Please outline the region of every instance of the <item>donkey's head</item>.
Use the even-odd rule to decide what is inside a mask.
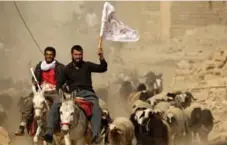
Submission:
[[[36,91],[36,89],[34,85],[32,87],[34,97],[33,98],[33,102],[34,114],[34,118],[37,120],[41,119],[42,116],[45,111],[45,99],[44,95],[45,87],[41,88],[43,89],[41,90]]]
[[[70,129],[70,125],[72,124],[74,120],[74,116],[76,112],[75,105],[75,101],[73,95],[66,93],[61,90],[59,90],[59,94],[61,98],[62,102],[60,109],[60,115],[61,125],[61,129],[63,133],[68,133],[69,129]]]

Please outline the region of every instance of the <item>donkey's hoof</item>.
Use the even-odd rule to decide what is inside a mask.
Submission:
[[[34,136],[33,140],[34,144],[38,144],[38,137],[36,136]]]
[[[44,139],[43,144],[44,145],[48,145],[48,144]]]

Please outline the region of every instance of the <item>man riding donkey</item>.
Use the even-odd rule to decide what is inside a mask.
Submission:
[[[99,100],[94,91],[92,86],[92,82],[91,73],[93,72],[102,73],[107,71],[107,63],[104,58],[103,54],[100,49],[98,53],[100,64],[96,64],[88,61],[84,61],[83,58],[83,48],[79,45],[74,45],[71,49],[72,62],[71,62],[65,67],[63,72],[62,73],[61,78],[57,85],[57,90],[61,88],[62,88],[64,91],[66,87],[63,87],[66,82],[68,89],[67,91],[71,93],[75,96],[82,97],[84,100],[93,104],[92,109],[91,124],[92,138],[92,142],[95,143],[98,141],[100,131],[101,127],[101,118],[102,114],[101,109],[99,105]],[[60,107],[60,102],[54,102],[54,103],[51,107],[51,113],[49,114],[48,123],[48,127],[47,131],[44,136],[44,140],[48,142],[52,142],[53,140],[53,128],[52,124],[56,124],[59,123],[55,119],[58,115],[58,110]],[[54,121],[56,122],[51,122]]]
[[[60,76],[59,75],[62,70],[63,70],[64,66],[64,65],[55,60],[56,52],[55,48],[51,47],[46,47],[44,51],[44,57],[45,59],[37,64],[34,73],[37,80],[41,86],[46,85],[44,95],[47,96],[53,96],[55,97],[50,99],[54,99],[55,102],[58,97],[58,95],[56,89],[56,85],[59,81]],[[26,127],[29,120],[31,120],[33,112],[33,101],[32,103],[33,97],[33,93],[30,93],[28,98],[25,100],[22,112],[22,120],[20,124],[19,128],[15,133],[15,135],[19,136],[24,134],[24,131]],[[32,81],[38,91],[38,89],[37,83],[34,78],[32,78]],[[49,124],[49,126],[52,126],[52,124]]]

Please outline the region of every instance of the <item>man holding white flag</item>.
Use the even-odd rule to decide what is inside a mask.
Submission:
[[[105,2],[102,13],[102,20],[101,24],[100,37],[105,39],[107,40],[123,42],[135,42],[139,40],[139,36],[136,32],[136,31],[127,26],[117,19],[115,15],[116,11],[115,9],[110,3],[106,2]]]

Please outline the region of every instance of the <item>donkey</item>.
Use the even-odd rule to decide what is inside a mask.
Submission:
[[[157,94],[161,93],[163,89],[163,82],[162,73],[161,73],[157,75],[153,72],[151,71],[150,71],[144,76],[145,78],[145,83],[147,86],[148,90],[150,90],[154,92],[154,95]]]
[[[92,103],[87,102],[83,100],[84,99],[78,97],[75,99],[73,95],[69,94],[66,93],[61,90],[59,90],[59,94],[61,97],[62,104],[60,108],[60,119],[61,131],[62,131],[64,135],[65,145],[80,145],[91,144],[91,133],[87,132],[88,128],[88,124],[89,120],[87,119],[92,115],[87,113],[91,113],[92,105]]]
[[[41,91],[40,90],[36,91],[35,86],[32,86],[32,90],[34,95],[33,100],[34,116],[34,121],[36,121],[37,125],[37,126],[34,137],[33,138],[34,143],[37,144],[38,144],[38,140],[39,136],[42,131],[42,130],[44,127],[44,119],[45,121],[44,117],[46,117],[45,114],[46,114],[48,110],[47,109],[49,106],[48,107],[45,101],[44,93],[45,89],[45,84]],[[44,142],[44,145],[46,144],[45,140]]]

